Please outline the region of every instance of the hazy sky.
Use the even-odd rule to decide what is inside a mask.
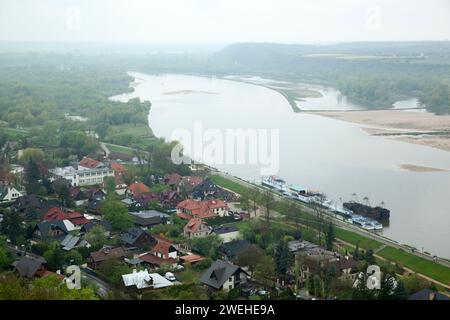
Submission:
[[[120,42],[173,43],[226,43],[252,41],[283,42],[291,43],[390,40],[450,40],[450,0],[338,0],[189,0],[10,0],[0,0],[0,41],[33,41]]]

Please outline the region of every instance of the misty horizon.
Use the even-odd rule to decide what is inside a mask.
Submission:
[[[138,0],[129,2],[117,0],[107,1],[62,1],[46,0],[37,2],[26,0],[20,1],[2,0],[0,4],[0,42],[96,43],[106,44],[185,45],[193,44],[202,45],[210,45],[254,42],[296,44],[330,44],[369,41],[441,41],[450,39],[450,2],[443,0],[436,0],[431,3],[423,1],[366,1],[344,0],[337,3],[326,0],[299,3],[291,0],[279,1],[266,0],[262,1],[216,1],[192,0],[188,1],[172,0],[163,2]]]

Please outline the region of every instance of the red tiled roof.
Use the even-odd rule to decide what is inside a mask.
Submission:
[[[150,188],[143,183],[139,182],[140,183],[136,182],[129,186],[129,189],[133,194],[134,195],[151,192]]]
[[[67,213],[65,212],[61,209],[57,207],[51,207],[44,216],[43,219],[45,221],[66,220],[70,220],[73,224],[78,225],[88,224],[90,221],[84,217],[84,215],[78,212],[71,212]]]
[[[101,162],[88,157],[84,157],[78,164],[84,167],[93,169],[94,168],[99,167],[97,166],[101,165]]]
[[[85,225],[90,223],[90,221],[86,218],[83,216],[84,217],[80,217],[71,219],[69,220],[75,225]]]
[[[125,172],[126,170],[126,168],[121,164],[117,162],[111,162],[111,169],[112,169],[118,173],[120,174]]]
[[[217,216],[217,214],[213,212],[213,209],[218,208],[228,208],[226,202],[219,200],[199,201],[191,199],[187,199],[182,201],[177,205],[177,209],[185,210],[191,213],[187,215],[191,217],[188,218],[196,217],[204,219]],[[179,212],[178,214],[181,218],[185,218],[186,214]]]
[[[154,253],[160,253],[164,256],[168,256],[170,247],[172,246],[172,244],[168,242],[164,241],[158,241],[156,245],[154,247],[151,252]]]
[[[67,215],[61,208],[57,207],[53,207],[49,209],[45,215],[44,214],[43,220],[51,221],[56,220],[64,220],[68,219]]]
[[[202,219],[197,218],[193,218],[184,226],[184,230],[190,233],[196,233],[203,223]]]

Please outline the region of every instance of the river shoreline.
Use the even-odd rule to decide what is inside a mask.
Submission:
[[[309,112],[307,113],[314,114],[360,125],[362,130],[370,135],[377,136],[384,136],[399,141],[425,146],[427,146],[445,151],[450,151],[450,115],[435,115],[431,113],[396,110],[366,110],[364,111],[334,112]]]

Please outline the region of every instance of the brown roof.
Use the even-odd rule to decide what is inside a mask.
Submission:
[[[172,264],[177,262],[178,261],[172,258],[164,259],[154,255],[151,253],[146,253],[144,254],[139,256],[138,258],[143,261],[153,265],[160,266],[164,264]]]
[[[191,254],[193,255],[189,255],[181,256],[180,259],[181,260],[185,262],[193,263],[201,261],[205,258],[201,257],[203,256],[197,255]]]
[[[202,225],[203,224],[204,224],[202,219],[198,218],[193,218],[184,226],[184,230],[190,233],[196,233]]]
[[[217,214],[213,212],[213,209],[218,208],[228,208],[226,202],[219,200],[215,200],[201,201],[190,199],[186,199],[178,203],[177,208],[189,211],[191,216],[204,219],[217,216]],[[186,214],[177,214],[182,218],[186,218]]]
[[[118,173],[120,173],[120,174],[126,171],[126,168],[121,164],[117,162],[111,162],[111,168]]]
[[[94,159],[88,157],[84,157],[79,163],[79,165],[80,165],[87,168],[92,168],[90,169],[96,168],[103,163]]]
[[[133,195],[145,193],[149,193],[151,191],[150,188],[143,183],[139,182],[135,182],[129,186],[129,190],[133,193]]]
[[[162,256],[168,256],[170,248],[172,245],[171,243],[164,241],[158,241],[154,248],[153,248],[151,252],[154,253],[160,253],[164,255]]]
[[[169,184],[170,185],[178,185],[182,179],[182,176],[177,173],[173,173],[165,176],[164,179],[165,183]]]
[[[125,256],[125,252],[123,248],[121,247],[117,247],[115,248],[103,248],[98,251],[94,252],[91,252],[90,255],[91,259],[95,262],[99,262],[115,258],[121,258]]]

